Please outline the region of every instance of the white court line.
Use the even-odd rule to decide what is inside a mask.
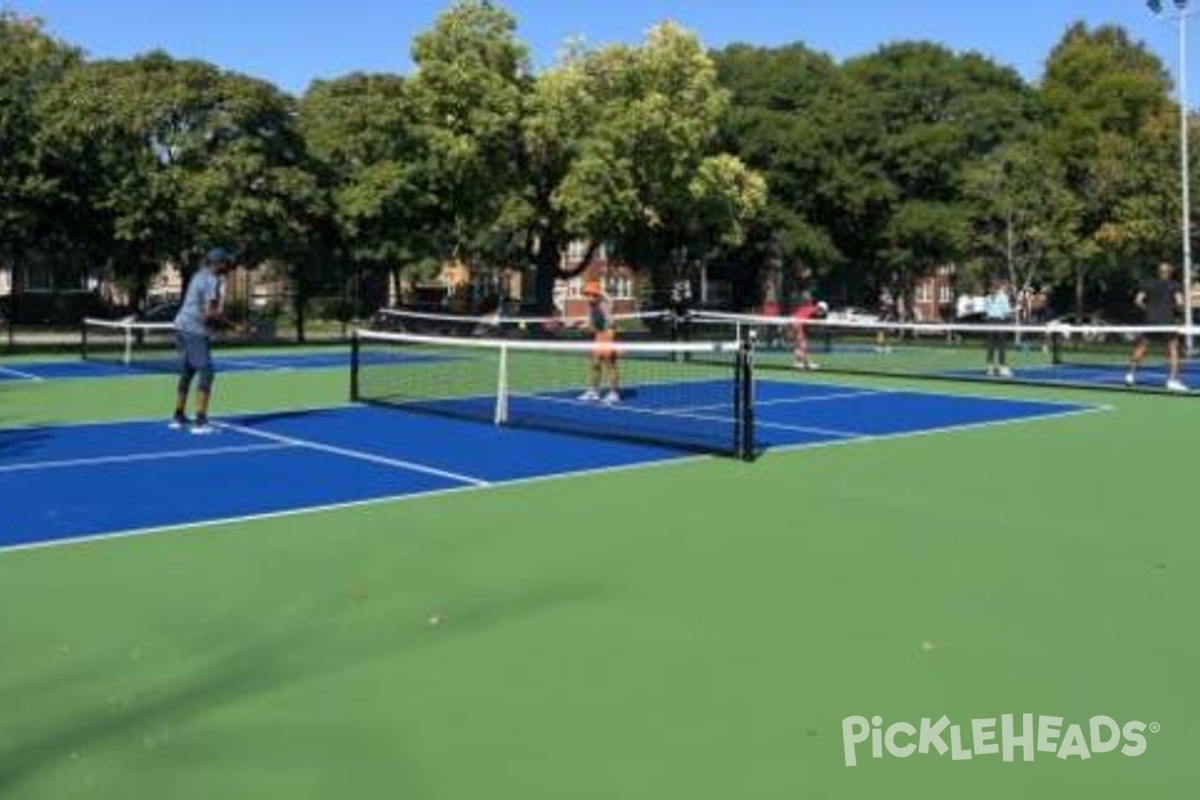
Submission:
[[[73,467],[179,459],[286,449],[295,446],[282,443],[230,446],[190,450],[161,451],[117,456],[106,456],[0,465],[0,473],[9,473]]]
[[[795,432],[810,433],[833,436],[841,438],[859,438],[867,434],[858,432],[808,426],[801,426],[782,423],[765,422],[758,419],[756,414],[754,422],[755,428],[762,428],[766,427]],[[708,415],[687,413],[678,415],[697,420],[730,423],[734,421],[732,417],[720,417]]]
[[[468,485],[445,489],[436,489],[420,492],[398,494],[353,501],[293,508],[278,511],[102,533],[52,540],[37,541],[0,548],[0,558],[10,553],[63,547],[156,534],[187,531],[321,513],[368,507],[477,492],[483,489],[504,489],[560,480],[708,461],[711,456],[671,456],[619,466],[596,468],[523,478],[494,484]]]
[[[85,427],[103,427],[125,425],[134,425],[159,422],[166,425],[170,417],[159,414],[154,416],[106,420],[85,420],[44,424],[35,423],[7,426],[0,425],[0,439],[5,433],[17,431],[71,429]],[[223,411],[220,417],[237,417],[274,416],[344,410],[360,407],[356,402],[333,405],[284,407],[276,409],[255,409]]]
[[[671,418],[688,418],[709,421],[734,422],[732,417],[725,418],[693,414],[689,413],[693,407],[661,408],[640,407],[623,401],[610,404],[599,401],[589,401],[531,393],[511,393],[510,397],[524,398],[536,401],[601,411]],[[713,408],[721,408],[732,404],[724,404]]]
[[[809,433],[836,437],[840,439],[860,438],[871,435],[862,432],[850,431],[809,426],[802,426],[783,423],[766,422],[755,419],[755,428],[768,428],[792,432]]]
[[[1083,393],[1094,394],[1102,392],[1106,395],[1115,395],[1111,385],[1072,384],[1015,380],[999,381],[948,374],[937,377],[947,387],[947,391],[930,391],[931,378],[917,374],[892,374],[884,375],[856,370],[841,370],[831,368],[821,371],[821,376],[833,378],[839,375],[853,379],[867,379],[884,380],[902,384],[897,387],[878,388],[879,393],[892,394],[902,394],[948,398],[966,398],[1024,404],[1033,404],[1073,408],[1081,405],[1081,401],[983,393],[979,391],[965,391],[964,383],[976,386],[988,385],[999,389],[1013,388],[1035,392],[1060,392],[1064,385],[1089,391]],[[762,376],[760,371],[757,379],[779,385],[787,385],[792,381],[776,380]],[[817,381],[820,385],[852,388],[845,383]],[[1109,408],[1113,406],[1088,400],[1086,405]],[[912,385],[917,381],[922,383],[921,389]],[[1142,393],[1146,396],[1155,396],[1161,393]]]
[[[245,367],[256,370],[275,371],[291,371],[295,369],[293,366],[276,364],[245,359],[223,359],[218,357],[215,361],[218,367],[222,365],[238,366]]]
[[[380,456],[366,452],[324,444],[317,442],[273,433],[226,422],[213,422],[214,426],[249,436],[265,439],[282,444],[340,456],[348,458],[449,479],[458,482],[480,487],[491,486],[490,482],[474,477],[448,471],[417,463]]]
[[[487,485],[468,485],[447,489],[393,495],[354,501],[294,508],[279,511],[100,533],[81,536],[0,547],[0,557],[12,553],[72,546],[155,534],[180,532],[344,510],[377,506],[475,492],[485,488],[502,489],[583,477],[689,464],[715,460],[710,456],[669,457],[632,464],[542,475]],[[1112,411],[1112,406],[1083,408],[1033,417],[971,424],[885,435],[867,436],[831,441],[803,443],[769,448],[765,456],[805,449],[853,446],[862,443],[938,435],[944,433],[1028,422],[1048,421],[1071,416]],[[726,460],[734,468],[744,466],[745,462]]]
[[[754,400],[755,408],[769,406],[812,403],[834,400],[851,399],[861,397],[885,395],[895,393],[895,390],[883,389],[863,389],[865,390],[809,397],[777,398],[770,400]],[[693,411],[716,410],[733,407],[731,402],[688,407],[684,409]]]
[[[811,397],[779,398],[768,400],[755,400],[755,406],[764,406],[801,403],[811,403],[871,396],[877,396],[893,394],[898,390],[884,389],[865,389],[860,391],[854,391]]]
[[[581,401],[551,396],[529,395],[519,395],[537,400],[608,411],[646,415],[669,419],[682,419],[721,423],[732,427],[736,420],[731,416],[720,416],[692,413],[696,410],[706,408],[718,409],[731,407],[731,403],[718,406],[663,408],[657,409],[639,407],[620,402],[610,405],[595,401]],[[806,426],[794,426],[781,423],[771,423],[761,421],[755,418],[755,427],[769,427],[784,430],[845,438],[856,438],[865,435],[857,432]],[[755,403],[756,407],[763,404]]]
[[[860,434],[851,439],[772,446],[766,451],[768,455],[779,452],[788,452],[803,449],[810,449],[903,439],[924,437],[949,433],[978,430],[1035,422],[1053,421],[1069,417],[1090,414],[1111,412],[1115,409],[1110,406],[1079,407],[1073,410],[1052,411],[1032,416],[954,425],[888,434]]]
[[[0,373],[11,375],[24,380],[37,381],[45,381],[43,377],[8,367],[0,366]]]

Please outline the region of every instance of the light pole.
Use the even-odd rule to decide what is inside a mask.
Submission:
[[[1147,0],[1147,5],[1155,15],[1176,22],[1179,33],[1179,61],[1178,76],[1180,119],[1180,158],[1182,213],[1182,239],[1185,316],[1186,351],[1189,358],[1195,354],[1193,328],[1192,275],[1190,201],[1190,174],[1186,55],[1188,18],[1193,12],[1189,8],[1190,0],[1172,0],[1173,10],[1164,10],[1163,0]]]

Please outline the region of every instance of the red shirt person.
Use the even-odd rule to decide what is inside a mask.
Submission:
[[[793,363],[796,368],[808,370],[814,370],[820,367],[809,358],[808,343],[808,324],[811,320],[824,318],[829,307],[823,302],[814,302],[811,297],[806,295],[799,306],[792,312],[793,330]]]

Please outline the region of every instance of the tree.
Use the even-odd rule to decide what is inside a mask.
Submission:
[[[299,125],[331,203],[335,235],[345,258],[356,268],[378,269],[390,275],[396,289],[404,266],[433,261],[438,255],[430,234],[437,205],[422,186],[424,154],[404,78],[382,74],[354,74],[336,80],[314,82],[299,104]]]
[[[22,17],[13,12],[0,9],[0,265],[14,267],[35,250],[43,250],[43,258],[58,254],[51,242],[61,246],[63,242],[55,206],[59,191],[53,176],[47,173],[40,161],[37,146],[40,124],[37,112],[37,100],[79,63],[80,55],[77,49],[46,36],[39,20]],[[19,281],[21,270],[13,273]]]
[[[715,63],[692,34],[668,22],[651,29],[644,44],[635,50],[615,48],[597,55],[598,96],[609,100],[595,127],[596,137],[611,144],[613,156],[608,165],[631,190],[634,204],[619,204],[614,208],[623,224],[606,236],[633,261],[652,264],[661,283],[664,268],[682,248],[697,258],[711,257],[721,246],[734,246],[744,241],[747,223],[757,217],[766,203],[766,181],[737,157],[720,151],[719,125],[728,106],[728,93],[719,85]],[[731,212],[721,220],[703,213],[715,203],[725,205]],[[592,239],[605,235],[603,230],[589,230]]]
[[[74,236],[97,262],[107,263],[113,275],[128,288],[135,306],[141,306],[150,280],[168,261],[187,266],[198,251],[216,241],[235,247],[246,264],[290,252],[299,238],[298,228],[316,200],[314,182],[306,171],[302,144],[292,125],[292,101],[268,84],[218,70],[205,62],[176,60],[158,52],[127,61],[89,62],[73,72],[42,98],[43,148],[73,208]]]
[[[1062,166],[1047,150],[1042,132],[1035,129],[1028,138],[1018,140],[991,153],[967,171],[964,192],[970,207],[972,234],[970,251],[983,275],[1003,272],[1017,290],[1027,293],[1037,285],[1045,283],[1051,270],[1067,262],[1076,248],[1074,233],[1078,210],[1073,197],[1067,190]]]
[[[852,86],[843,135],[852,155],[878,173],[865,197],[853,187],[844,203],[847,211],[835,230],[835,238],[852,259],[868,266],[867,282],[877,287],[887,286],[910,302],[914,280],[962,255],[966,244],[967,217],[962,198],[965,170],[1012,138],[1033,119],[1036,108],[1033,94],[1016,73],[975,54],[956,55],[939,46],[926,43],[903,43],[884,47],[870,56],[848,62],[845,69]]]
[[[669,253],[686,246],[699,255],[744,236],[744,225],[762,206],[765,188],[759,176],[717,150],[716,126],[726,102],[712,64],[695,37],[670,24],[654,28],[641,48],[618,46],[595,51],[575,50],[554,68],[534,79],[529,73],[526,50],[513,36],[513,18],[489,3],[463,0],[440,18],[432,30],[418,37],[413,51],[418,70],[408,87],[421,162],[413,177],[423,197],[434,200],[427,210],[428,241],[467,261],[510,263],[517,260],[534,265],[537,303],[545,310],[551,306],[555,281],[565,275],[562,255],[574,239],[591,243],[589,255],[576,269],[584,269],[600,247],[650,265],[665,263]]]
[[[497,228],[496,222],[506,217],[513,188],[522,180],[517,168],[522,102],[531,81],[527,49],[515,37],[516,21],[509,13],[485,0],[461,0],[439,17],[432,29],[418,36],[411,49],[417,72],[405,88],[421,156],[413,177],[430,212],[422,215],[423,236],[437,255],[475,263],[511,255],[509,232]]]
[[[721,124],[723,145],[764,176],[770,188],[765,210],[752,227],[739,257],[748,263],[771,266],[767,281],[785,304],[793,302],[803,282],[825,279],[833,270],[846,267],[846,259],[832,232],[844,211],[839,201],[851,187],[868,194],[873,184],[864,165],[844,158],[843,129],[839,117],[846,100],[846,82],[832,58],[795,44],[771,50],[738,44],[713,54],[721,84],[730,93],[730,106]]]
[[[677,252],[686,251],[699,259],[744,242],[748,226],[766,204],[766,181],[735,156],[719,151],[718,126],[729,98],[717,83],[715,65],[694,36],[670,23],[652,29],[641,47],[614,46],[591,52],[574,53],[555,69],[539,77],[526,118],[523,151],[530,175],[539,176],[526,195],[531,242],[537,243],[538,303],[548,305],[555,279],[564,275],[560,250],[573,239],[591,243],[589,253],[575,269],[585,269],[600,245],[635,263],[650,267],[658,285],[665,283]]]
[[[1103,275],[1130,271],[1127,265],[1161,251],[1166,230],[1153,222],[1172,204],[1165,193],[1178,191],[1165,155],[1171,152],[1169,80],[1161,62],[1119,27],[1105,26],[1092,30],[1080,23],[1068,30],[1049,57],[1040,93],[1047,112],[1048,146],[1063,166],[1066,184],[1078,209],[1073,251],[1059,276],[1072,281],[1076,313],[1083,314],[1088,285]]]

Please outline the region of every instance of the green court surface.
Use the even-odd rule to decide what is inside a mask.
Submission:
[[[1195,754],[1199,752],[1197,510],[1200,404],[1179,398],[938,384],[937,390],[1105,404],[1107,411],[1029,423],[765,454],[752,464],[714,458],[259,521],[0,554],[0,798],[7,800],[243,798],[404,798],[414,800],[796,800],[1196,797]],[[913,723],[945,715],[968,731],[972,720],[1026,714],[1064,717],[1064,728],[1100,715],[1157,726],[1140,757],[1113,752],[1063,759],[1042,751],[1031,764],[985,754],[963,762],[934,754],[874,759],[863,743],[855,767],[845,765],[841,721],[855,716]],[[174,379],[162,377],[0,384],[0,426],[155,417],[169,404]],[[214,407],[221,413],[334,405],[346,401],[342,370],[222,375]],[[137,503],[141,486],[113,485],[112,503]]]

